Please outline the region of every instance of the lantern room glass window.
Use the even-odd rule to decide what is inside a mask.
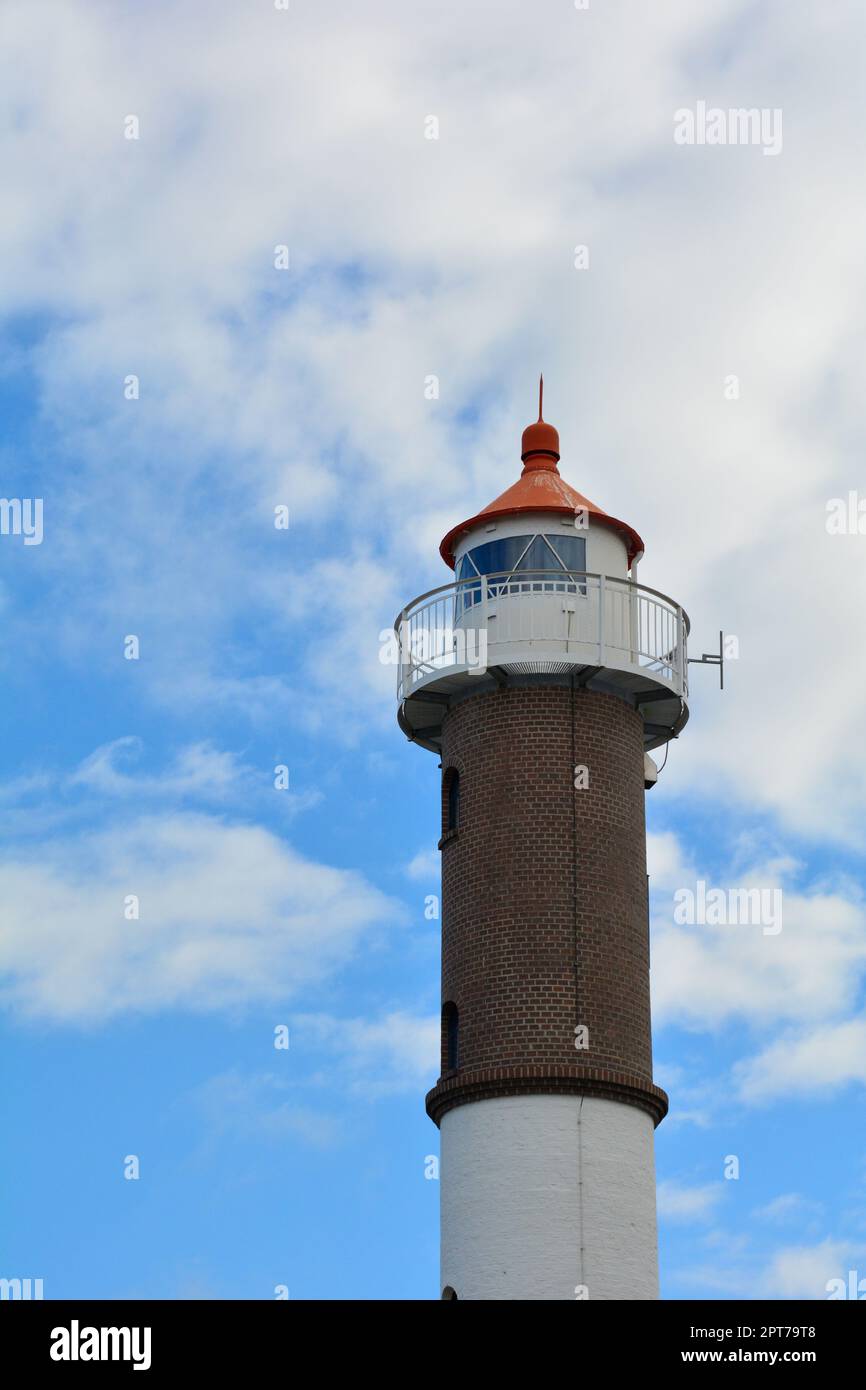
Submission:
[[[457,566],[456,575],[458,581],[467,581],[459,593],[457,603],[457,616],[481,601],[481,593],[480,576],[496,576],[489,585],[489,593],[494,596],[533,592],[562,592],[586,594],[586,581],[557,580],[556,575],[565,571],[580,574],[586,571],[586,536],[530,534],[521,536],[505,537],[477,546],[462,557]]]

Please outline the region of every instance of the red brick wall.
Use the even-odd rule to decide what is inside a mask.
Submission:
[[[667,1099],[652,1084],[642,722],[639,713],[615,696],[566,687],[538,686],[482,693],[453,706],[444,721],[442,767],[460,771],[460,823],[457,833],[442,843],[443,923],[442,1001],[454,1001],[459,1011],[460,1071],[443,1076],[427,1105],[437,1121],[447,1092],[459,1103],[472,1079],[485,1095],[524,1090],[565,1089],[605,1094],[605,1085],[662,1117]],[[589,788],[574,789],[574,764],[589,767]],[[574,1028],[579,1024],[589,1027],[589,1048],[576,1051]],[[500,1069],[500,1082],[490,1081],[490,1069]]]

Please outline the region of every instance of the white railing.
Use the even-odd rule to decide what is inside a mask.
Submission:
[[[585,665],[637,673],[670,687],[675,694],[686,697],[688,616],[680,605],[661,593],[630,581],[587,572],[553,572],[548,570],[473,577],[434,589],[411,602],[398,616],[394,626],[398,644],[398,698],[402,700],[422,686],[452,671],[482,674],[489,666],[522,664]]]

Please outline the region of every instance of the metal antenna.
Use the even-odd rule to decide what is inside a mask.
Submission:
[[[719,650],[718,654],[710,654],[704,653],[701,658],[688,658],[688,664],[709,664],[718,666],[720,674],[720,690],[724,690],[724,643],[723,630],[719,631]]]

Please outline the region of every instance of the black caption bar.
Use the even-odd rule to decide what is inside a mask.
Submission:
[[[13,1359],[24,1373],[97,1377],[104,1371],[131,1375],[140,1380],[187,1371],[225,1376],[240,1371],[291,1373],[299,1352],[309,1353],[318,1345],[332,1368],[341,1351],[359,1369],[372,1340],[407,1372],[405,1335],[435,1329],[451,1335],[455,1318],[465,1332],[513,1305],[473,1304],[445,1308],[440,1302],[307,1302],[299,1300],[264,1302],[0,1301],[0,1337],[5,1365]],[[655,1369],[681,1368],[687,1373],[707,1366],[781,1368],[798,1365],[827,1377],[850,1365],[862,1342],[866,1321],[859,1301],[798,1302],[712,1301],[639,1303],[523,1303],[511,1314],[501,1343],[484,1343],[495,1359],[533,1350],[533,1335],[544,1326],[580,1335],[611,1373],[651,1366]],[[347,1340],[357,1324],[362,1341]],[[423,1375],[426,1362],[422,1352],[418,1372]]]

